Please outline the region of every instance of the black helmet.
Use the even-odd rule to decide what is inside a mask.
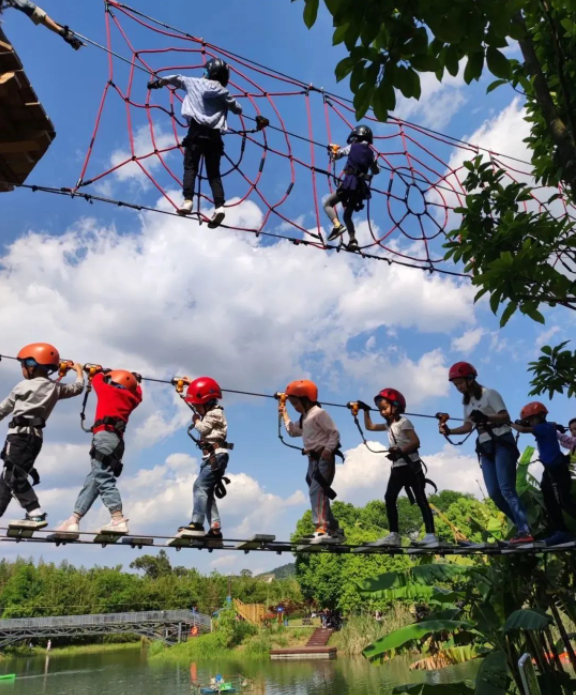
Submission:
[[[230,74],[228,64],[224,61],[218,58],[212,58],[205,65],[205,76],[209,79],[215,80],[221,83],[222,86],[226,87],[228,83]]]
[[[359,125],[354,128],[351,132],[346,143],[350,144],[353,142],[357,142],[364,141],[373,144],[373,133],[370,127],[363,125]]]

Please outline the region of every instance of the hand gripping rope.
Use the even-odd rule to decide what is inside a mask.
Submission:
[[[447,423],[451,416],[447,413],[438,412],[435,416],[439,422],[439,431],[449,443],[453,446],[460,446],[464,444],[472,435],[477,429],[477,427],[473,427],[471,431],[461,440],[455,443],[442,429]]]
[[[367,441],[363,430],[358,419],[358,415],[360,408],[359,402],[349,402],[346,407],[350,409],[354,422],[359,432],[362,439],[363,443],[370,452],[376,454],[387,454],[389,459],[388,450],[375,450],[371,448]],[[373,410],[370,407],[369,410]]]
[[[182,97],[175,89],[145,90],[148,79],[174,73],[197,75],[209,58],[221,58],[231,66],[230,92],[255,116],[240,115],[240,128],[229,127],[223,175],[227,181],[229,213],[249,199],[257,203],[263,215],[253,227],[242,221],[222,226],[226,229],[278,239],[324,251],[341,247],[325,244],[320,200],[338,185],[336,170],[325,149],[336,139],[343,142],[356,122],[352,100],[309,84],[189,34],[115,0],[103,0],[106,42],[105,46],[77,33],[78,38],[108,55],[108,71],[88,146],[76,184],[65,187],[21,185],[30,190],[82,198],[160,214],[175,214],[179,206],[170,191],[181,186],[182,137],[186,126],[179,114]],[[469,277],[444,263],[442,244],[453,225],[455,209],[465,205],[466,192],[463,183],[467,171],[462,164],[450,164],[484,153],[494,166],[502,168],[511,182],[531,178],[531,164],[394,117],[380,124],[370,111],[364,119],[376,131],[374,147],[381,172],[373,181],[360,242],[358,256],[460,277]],[[164,199],[165,206],[156,207],[83,191],[103,182],[118,184],[135,175]],[[527,209],[574,217],[574,209],[561,197],[558,211],[548,209],[548,190],[542,186],[533,188],[533,199],[522,204]],[[101,150],[101,135],[107,119],[117,138],[121,137],[120,119],[125,119],[125,144],[112,153]],[[206,207],[213,202],[201,189],[206,177],[200,175],[194,222],[207,221]],[[282,106],[289,101],[303,108],[293,108],[285,115]],[[135,48],[146,45],[153,40],[155,48]]]

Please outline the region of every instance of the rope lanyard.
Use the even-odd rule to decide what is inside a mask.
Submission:
[[[375,450],[371,448],[366,439],[365,435],[361,426],[358,418],[359,406],[358,402],[350,402],[346,405],[350,410],[355,424],[359,432],[362,439],[363,443],[368,450],[372,453],[377,454],[388,454],[388,450]]]
[[[306,455],[304,449],[300,447],[287,443],[284,439],[282,432],[283,418],[283,414],[281,408],[285,409],[286,405],[287,398],[287,394],[278,392],[273,395],[279,402],[278,413],[278,424],[277,435],[283,445],[289,448],[299,451],[302,455]]]
[[[453,446],[460,446],[464,444],[472,435],[477,430],[477,426],[474,426],[471,430],[461,441],[455,442],[451,439],[449,435],[442,433],[445,439]],[[446,425],[450,417],[448,413],[437,412],[435,416],[439,422],[439,426]]]

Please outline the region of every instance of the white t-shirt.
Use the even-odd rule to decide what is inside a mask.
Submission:
[[[468,405],[464,405],[464,420],[471,423],[470,414],[473,410],[478,410],[487,415],[495,415],[507,409],[501,396],[496,390],[483,387],[481,396],[478,400],[472,396]],[[492,428],[493,435],[498,436],[511,432],[511,428],[506,424],[501,426]],[[483,442],[491,439],[490,434],[484,432],[479,435],[478,441]]]
[[[411,421],[402,416],[399,420],[395,421],[387,428],[389,440],[389,446],[391,447],[395,446],[403,449],[406,446],[411,444],[412,442],[407,433],[409,431],[415,429]],[[399,467],[408,465],[404,459],[398,459],[397,461],[393,462],[392,467]],[[420,460],[419,454],[416,451],[408,455],[411,460],[416,462]]]

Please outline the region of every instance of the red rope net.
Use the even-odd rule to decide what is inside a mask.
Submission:
[[[170,89],[150,92],[145,85],[150,77],[174,74],[201,75],[204,63],[214,56],[227,61],[231,71],[229,90],[242,104],[245,116],[229,118],[222,172],[229,211],[253,200],[262,213],[256,226],[226,225],[229,229],[292,239],[323,248],[329,223],[322,210],[321,200],[337,186],[337,165],[330,161],[327,145],[332,142],[344,144],[355,123],[353,109],[350,102],[168,26],[114,0],[105,1],[106,50],[108,54],[108,77],[102,94],[91,139],[74,192],[87,189],[109,194],[112,186],[129,185],[131,196],[142,195],[146,188],[154,187],[174,212],[179,207],[183,150],[181,142],[187,131],[180,110],[183,93]],[[372,198],[355,220],[362,253],[434,271],[460,274],[442,259],[446,233],[459,223],[453,210],[465,203],[463,161],[483,152],[513,180],[530,181],[530,164],[501,155],[399,119],[381,123],[369,114],[363,121],[371,122],[381,173],[372,180]],[[211,200],[204,176],[198,177],[199,222],[206,221]],[[534,189],[534,206],[544,210],[550,189]],[[270,120],[270,126],[256,133],[253,120],[259,114]],[[127,132],[123,148],[117,144],[123,120]],[[570,214],[563,201],[553,214]]]

